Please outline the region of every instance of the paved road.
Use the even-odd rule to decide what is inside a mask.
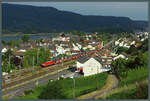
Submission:
[[[2,96],[10,95],[12,96],[8,99],[12,99],[13,98],[22,96],[22,95],[24,91],[24,90],[31,89],[35,87],[35,81],[33,81],[29,83],[24,85],[25,86],[22,86],[15,88],[12,90],[7,91],[3,93],[2,92]],[[63,76],[61,75],[65,74],[64,77],[67,76],[65,77],[69,77],[73,75],[75,73],[68,70],[65,70],[58,73],[59,74],[54,74],[46,77],[38,80],[38,85],[47,84],[50,78],[51,79],[58,79],[56,78]]]
[[[111,90],[117,87],[118,83],[118,80],[115,75],[109,74],[111,75],[108,75],[107,83],[106,84],[102,89],[94,91],[90,93],[83,95],[79,97],[76,98],[78,99],[96,99],[100,96],[105,96],[106,93]]]

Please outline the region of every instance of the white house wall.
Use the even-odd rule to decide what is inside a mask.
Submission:
[[[100,63],[93,58],[91,58],[86,62],[84,63],[83,70],[84,76],[87,76],[96,74],[102,72],[100,69],[102,66]]]
[[[84,64],[81,63],[77,61],[77,68],[83,67]]]

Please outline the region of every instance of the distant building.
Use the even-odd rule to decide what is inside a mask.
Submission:
[[[73,50],[77,51],[81,51],[80,50],[82,46],[80,44],[76,44],[76,46],[73,42],[72,47],[73,45]]]
[[[1,52],[3,53],[7,52],[7,49],[5,48],[3,48]]]
[[[124,55],[125,54],[121,54],[117,56],[112,59],[115,60],[119,58],[128,59],[128,56]]]
[[[97,47],[98,49],[102,49],[103,45],[103,41],[99,42],[99,43]]]
[[[143,44],[140,43],[137,43],[136,42],[135,47],[139,47]]]
[[[66,36],[64,33],[60,33],[59,37],[53,38],[52,41],[66,41],[66,42],[70,41],[70,37]]]

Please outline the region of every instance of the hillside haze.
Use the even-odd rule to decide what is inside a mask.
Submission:
[[[3,24],[2,22],[3,31],[8,33],[11,32],[15,32],[32,33],[51,32],[71,31],[74,30],[83,31],[87,31],[92,32],[90,31],[95,31],[107,28],[120,28],[124,30],[144,30],[147,28],[148,24],[148,22],[144,21],[134,21],[127,17],[123,17],[103,16],[92,16],[82,15],[66,11],[61,11],[56,9],[52,7],[40,7],[23,5],[7,4],[3,3],[5,4],[2,4],[2,18]]]

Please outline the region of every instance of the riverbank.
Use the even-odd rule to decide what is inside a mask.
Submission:
[[[17,41],[18,40],[21,38],[23,37],[21,36],[28,35],[30,36],[30,40],[35,40],[43,38],[53,38],[51,37],[57,33],[50,33],[48,34],[11,34],[13,35],[10,34],[2,35],[2,40],[6,42],[10,41],[11,40]]]

